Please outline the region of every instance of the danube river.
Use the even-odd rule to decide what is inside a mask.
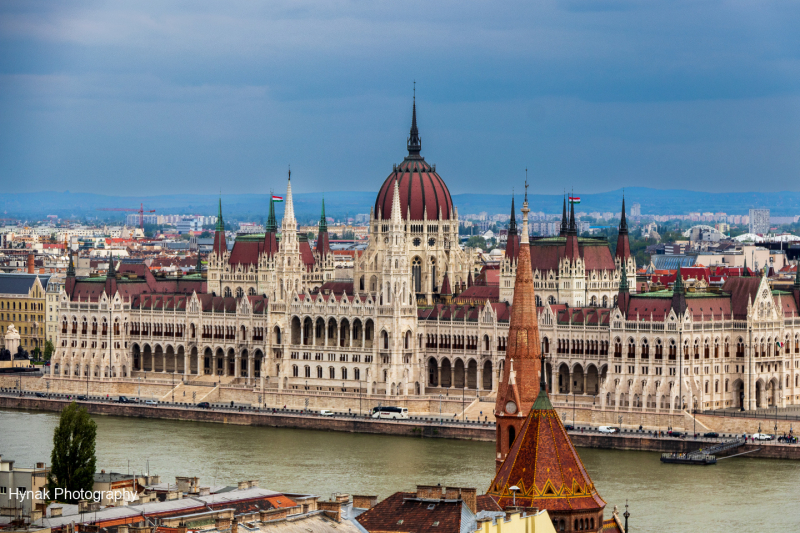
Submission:
[[[199,476],[202,485],[234,484],[241,480],[258,479],[261,487],[279,491],[313,493],[327,498],[333,493],[377,494],[381,499],[399,490],[412,490],[417,483],[476,487],[481,492],[486,490],[494,473],[494,443],[221,425],[217,424],[95,416],[98,425],[97,444],[98,471],[141,472],[149,461],[150,473],[161,475],[162,481],[173,481],[175,476]],[[800,531],[800,462],[741,458],[728,459],[707,467],[660,464],[658,453],[582,449],[578,451],[602,497],[608,502],[607,517],[617,504],[622,511],[628,499],[631,515],[630,530],[635,532],[690,531],[718,532],[741,531]],[[29,466],[38,461],[49,462],[53,429],[59,417],[55,413],[0,410],[0,452],[4,459],[13,459],[21,466]]]

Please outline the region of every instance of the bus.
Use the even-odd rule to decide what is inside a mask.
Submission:
[[[408,419],[408,409],[401,407],[384,406],[373,408],[372,418],[377,419]]]

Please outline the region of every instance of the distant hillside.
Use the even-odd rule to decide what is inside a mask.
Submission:
[[[39,219],[51,214],[66,219],[82,219],[87,216],[119,221],[125,213],[102,211],[97,209],[118,207],[137,208],[140,203],[163,214],[216,214],[218,197],[214,195],[168,195],[132,197],[108,196],[90,193],[44,192],[36,193],[3,194],[0,198],[0,211],[7,217],[26,219]],[[640,202],[643,214],[687,214],[691,212],[725,212],[729,214],[746,214],[750,208],[769,208],[774,216],[787,216],[800,214],[800,192],[751,193],[712,193],[683,190],[662,190],[640,187],[624,189],[627,205]],[[269,195],[265,194],[222,195],[224,217],[233,220],[259,220],[267,216]],[[374,203],[376,192],[325,192],[326,214],[336,218],[368,212]],[[485,211],[489,213],[504,213],[509,211],[511,195],[507,194],[470,194],[454,194],[453,199],[461,215]],[[619,212],[623,190],[594,194],[576,194],[582,197],[579,211]],[[300,222],[319,218],[322,193],[294,194],[295,211]],[[561,195],[541,195],[530,193],[529,199],[533,212],[560,213],[562,200]],[[521,207],[522,194],[517,194],[517,207]],[[278,214],[282,214],[283,204],[277,204]]]

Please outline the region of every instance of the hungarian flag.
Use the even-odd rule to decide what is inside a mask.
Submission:
[[[283,197],[278,196],[274,195],[272,197],[272,201],[275,202],[283,202]]]
[[[784,345],[784,343],[778,340],[776,340],[776,346],[777,344],[778,348],[782,348]]]
[[[569,199],[570,203],[575,204],[579,204],[581,201],[580,197],[571,197],[570,195]]]

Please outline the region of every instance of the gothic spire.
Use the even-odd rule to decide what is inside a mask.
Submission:
[[[508,233],[509,236],[517,234],[517,229],[515,217],[515,202],[514,197],[512,194],[511,215]]]
[[[746,258],[745,257],[744,264],[742,275],[744,277],[750,277],[750,274],[748,270]]]
[[[563,209],[561,223],[560,232],[559,236],[565,236],[568,230],[567,206],[566,201],[566,195],[564,195],[563,202]]]
[[[107,276],[108,278],[112,278],[116,276],[113,253],[112,255],[111,253],[109,261],[109,266],[107,272]]]
[[[619,287],[619,292],[623,292],[628,293],[629,291],[629,287],[627,277],[626,268],[623,267],[621,270],[621,279]]]
[[[202,263],[201,254],[199,250],[199,248],[197,254],[197,259],[195,268],[195,272],[199,275],[202,271]]]
[[[676,279],[673,288],[673,293],[681,294],[685,294],[685,288],[682,277],[681,269],[681,265],[679,263],[676,275]],[[623,269],[623,273],[625,272]]]
[[[291,171],[289,167],[288,174],[288,178],[287,191],[285,203],[284,218],[284,226],[287,221],[295,222],[291,184]]]
[[[325,212],[324,196],[323,195],[322,201],[322,205],[321,216],[319,226],[319,231],[322,232],[327,232],[327,224]]]
[[[570,197],[570,215],[569,230],[569,234],[573,235],[577,235],[576,216],[575,218],[574,203]]]
[[[69,263],[68,268],[66,274],[67,277],[75,277],[75,269],[72,250],[70,248],[69,253]]]
[[[415,92],[415,87],[414,89],[414,93],[412,109],[412,123],[410,131],[410,135],[407,142],[407,145],[409,156],[419,156],[421,149],[421,139],[419,135],[417,124],[416,115]]]
[[[225,228],[222,214],[221,203],[221,198],[220,196],[219,201],[218,219],[217,221],[215,231],[220,231],[224,232]]]
[[[628,230],[625,211],[625,199],[623,193],[622,206],[621,215],[621,219],[619,229],[619,234],[628,234]]]
[[[268,233],[273,233],[277,231],[277,224],[274,207],[274,202],[272,198],[272,194],[271,193],[270,198],[269,214],[265,230]]]

